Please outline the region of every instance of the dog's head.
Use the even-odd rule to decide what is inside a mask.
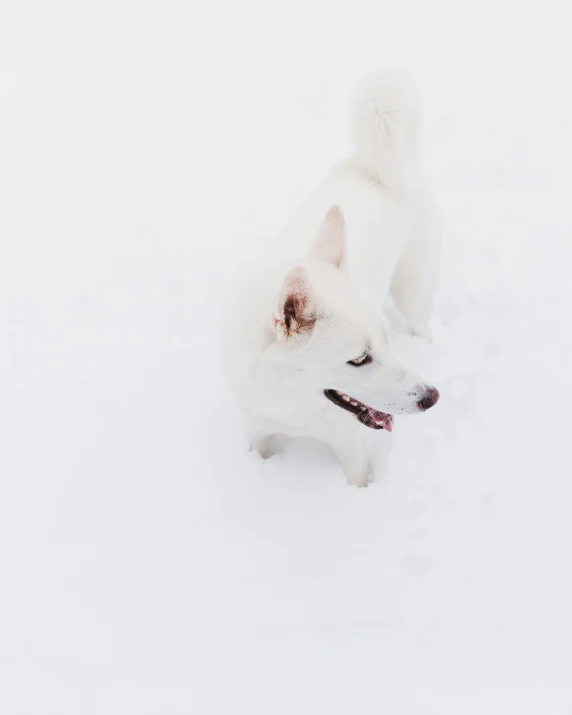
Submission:
[[[345,222],[341,210],[334,206],[328,211],[308,256],[287,271],[277,298],[270,328],[274,336],[265,356],[265,363],[273,377],[284,388],[286,400],[314,408],[321,401],[328,400],[339,408],[354,414],[359,421],[369,428],[392,430],[393,414],[414,413],[427,410],[437,402],[440,393],[400,364],[392,355],[388,345],[386,320],[355,288],[346,272],[341,270],[345,249]]]

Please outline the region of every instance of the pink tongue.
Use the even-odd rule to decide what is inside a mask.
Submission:
[[[393,416],[380,412],[368,407],[369,416],[372,421],[382,425],[387,432],[392,432]]]

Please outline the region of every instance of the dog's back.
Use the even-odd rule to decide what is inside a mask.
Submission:
[[[414,236],[418,236],[420,223],[434,224],[432,201],[420,164],[419,151],[420,99],[409,77],[401,71],[386,72],[368,77],[359,88],[351,108],[351,129],[355,151],[354,155],[333,168],[321,184],[290,220],[278,239],[270,248],[268,258],[273,262],[293,259],[306,253],[329,206],[336,204],[342,208],[347,222],[347,245],[344,268],[368,295],[379,303],[387,296],[397,264]]]

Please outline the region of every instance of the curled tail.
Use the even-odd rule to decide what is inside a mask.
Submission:
[[[404,71],[383,71],[370,76],[360,85],[352,106],[351,119],[351,127],[357,163],[374,179],[381,182],[390,190],[398,190],[406,188],[411,174],[412,163],[416,163],[417,159],[421,113],[421,101],[414,85],[409,76]]]

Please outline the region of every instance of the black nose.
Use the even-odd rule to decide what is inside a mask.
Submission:
[[[437,389],[433,387],[431,387],[426,390],[424,397],[418,402],[419,409],[422,411],[426,411],[436,404],[439,398],[439,393]]]

